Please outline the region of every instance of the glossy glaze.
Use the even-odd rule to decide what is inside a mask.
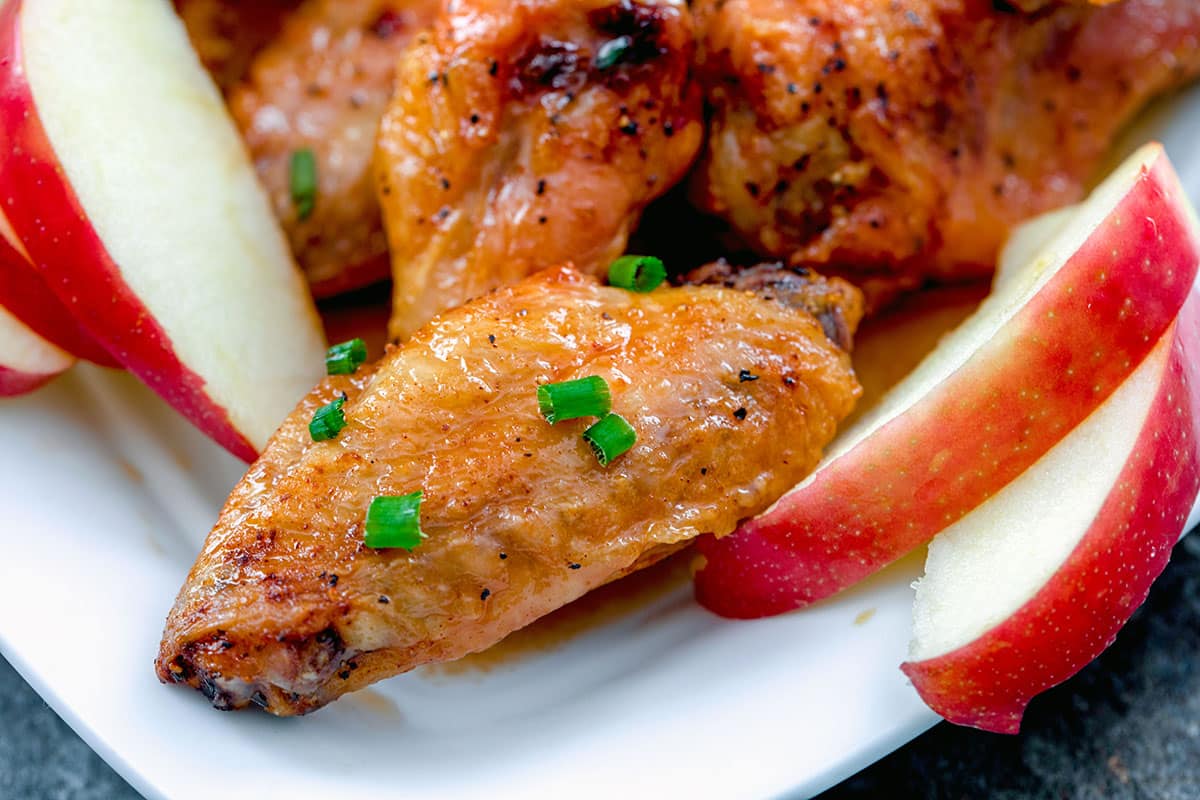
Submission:
[[[310,711],[351,690],[425,663],[449,660],[481,649],[590,590],[660,558],[703,532],[722,534],[763,508],[810,470],[860,392],[845,352],[830,342],[813,316],[749,292],[715,287],[686,287],[639,295],[600,286],[572,269],[547,271],[441,316],[380,361],[374,374],[328,380],[301,405],[233,493],[169,617],[158,662],[159,678],[200,687],[220,709],[256,704],[283,716]],[[581,438],[587,419],[548,425],[537,411],[536,386],[593,374],[604,376],[612,387],[613,405],[638,431],[638,444],[607,468],[601,467]],[[403,494],[423,490],[422,527],[428,538],[415,550],[371,551],[362,544],[364,515],[373,496]],[[312,444],[306,426],[314,409],[345,390],[348,424],[335,441]],[[836,296],[816,279],[813,291]]]

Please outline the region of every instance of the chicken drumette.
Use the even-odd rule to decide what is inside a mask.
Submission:
[[[1078,199],[1118,131],[1149,98],[1200,72],[1200,4],[1192,0],[1127,0],[1104,6],[1055,2],[1030,15],[994,0],[697,0],[693,5],[699,31],[699,73],[712,109],[711,136],[692,193],[701,207],[723,217],[756,252],[800,264],[825,265],[852,277],[877,296],[924,282],[985,275],[992,269],[997,250],[1015,222]]]
[[[377,132],[392,90],[396,60],[413,36],[432,20],[437,0],[305,0],[287,17],[278,36],[255,57],[244,80],[229,91],[229,103],[295,255],[318,296],[328,295],[384,278],[388,272],[387,244],[371,171]],[[311,211],[294,201],[291,182],[293,157],[301,151],[311,151],[316,167],[316,182]]]
[[[681,0],[446,0],[431,33],[419,37],[401,59],[394,98],[381,128],[377,162],[378,182],[391,251],[394,281],[392,335],[401,339],[439,312],[546,267],[568,262],[587,273],[599,273],[622,250],[645,205],[681,178],[698,151],[702,132],[699,90],[689,79],[694,51],[693,19]]]

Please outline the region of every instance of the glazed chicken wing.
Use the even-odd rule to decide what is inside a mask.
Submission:
[[[255,57],[245,80],[230,92],[230,106],[296,256],[317,296],[326,296],[385,278],[388,272],[387,244],[371,172],[376,135],[391,92],[396,60],[413,35],[431,20],[436,0],[306,0],[288,16],[278,37]],[[290,179],[292,154],[307,149],[313,153],[317,169],[317,189],[312,213],[305,217],[293,201]]]
[[[590,590],[661,558],[703,532],[729,533],[740,519],[757,513],[811,470],[859,393],[846,352],[827,338],[825,329],[852,331],[862,310],[855,290],[803,273],[783,273],[770,282],[770,298],[737,288],[688,286],[638,294],[605,287],[569,268],[546,271],[438,317],[370,370],[325,381],[292,414],[231,496],[169,615],[157,665],[160,679],[200,688],[219,709],[256,705],[279,716],[309,712],[347,692],[408,669],[478,651]],[[633,448],[604,468],[580,436],[592,419],[549,424],[538,412],[537,385],[599,374],[611,385],[613,410],[628,419],[638,436]],[[373,497],[424,492],[419,521],[426,538],[413,550],[372,550],[363,545],[364,518]],[[336,439],[313,444],[307,426],[315,410],[344,392],[346,424]]]
[[[713,111],[709,143],[693,192],[701,207],[723,217],[759,253],[801,264],[826,265],[852,277],[874,293],[916,285],[928,278],[951,279],[987,274],[1011,226],[1033,214],[1077,200],[1120,127],[1151,97],[1200,72],[1200,4],[1194,0],[1127,0],[1104,6],[1056,3],[1031,16],[990,0],[698,0],[693,4],[700,33],[699,73]]]
[[[689,79],[694,47],[691,15],[682,0],[446,0],[431,35],[419,37],[400,62],[395,95],[380,132],[377,161],[378,184],[392,256],[394,288],[391,336],[401,339],[439,312],[546,267],[570,261],[584,272],[597,273],[622,252],[644,206],[681,178],[697,153],[702,133],[699,90]]]

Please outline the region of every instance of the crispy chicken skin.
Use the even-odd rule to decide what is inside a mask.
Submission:
[[[699,32],[698,72],[713,111],[709,143],[692,192],[699,206],[722,217],[760,254],[800,264],[823,265],[852,277],[875,296],[928,279],[963,279],[990,272],[1000,245],[1016,221],[1078,199],[1116,133],[1149,98],[1200,72],[1200,4],[1193,0],[1125,0],[1105,7],[1056,3],[1031,16],[989,0],[696,0],[693,6]]]
[[[388,271],[387,244],[371,172],[376,135],[392,89],[396,60],[413,35],[431,21],[437,0],[305,0],[288,16],[279,35],[255,57],[245,80],[230,91],[229,104],[296,257],[318,297],[327,296],[386,278]],[[293,152],[309,148],[316,158],[318,182],[314,211],[302,220],[291,196],[290,167]]]
[[[844,280],[828,280],[804,267],[789,267],[781,263],[761,264],[746,268],[736,267],[723,260],[696,269],[684,276],[683,283],[693,285],[718,285],[755,293],[766,299],[775,299],[791,307],[804,310],[820,322],[827,338],[847,352],[851,349],[853,336],[864,311],[861,293]]]
[[[419,36],[398,65],[396,92],[381,128],[377,156],[377,180],[391,250],[394,289],[391,335],[400,340],[441,311],[543,268],[570,261],[584,272],[597,273],[622,251],[643,207],[681,178],[697,154],[702,135],[700,90],[688,79],[695,46],[691,14],[681,0],[445,0],[431,35]]]
[[[605,287],[571,268],[550,269],[440,316],[359,376],[329,378],[301,403],[234,491],[169,615],[156,667],[161,680],[199,687],[222,710],[255,705],[277,715],[305,714],[357,688],[426,663],[452,659],[481,649],[590,590],[652,562],[703,532],[729,533],[740,519],[760,511],[809,472],[860,392],[847,357],[810,314],[751,292],[712,286],[665,288],[643,295]],[[605,468],[580,438],[590,419],[548,424],[537,411],[536,386],[596,374],[609,380],[614,406],[637,429],[637,445]],[[421,526],[427,537],[414,551],[367,549],[363,543],[364,514],[374,496],[404,494],[422,490]],[[315,409],[344,391],[347,425],[335,440],[313,444],[306,427]],[[849,299],[845,318],[855,324],[855,298],[814,277],[807,284],[822,303]]]

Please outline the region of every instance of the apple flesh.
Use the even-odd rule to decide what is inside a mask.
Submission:
[[[9,0],[0,11],[0,120],[6,157],[0,161],[0,198],[17,235],[46,282],[88,332],[130,370],[217,441],[242,458],[253,459],[279,423],[322,374],[324,343],[314,306],[219,93],[192,50],[183,27],[166,0],[136,0],[99,4],[86,0]]]
[[[1200,385],[1193,370],[1200,361],[1197,302],[1189,302],[1179,323],[1104,404],[1015,481],[937,536],[930,544],[925,577],[917,582],[910,659],[902,668],[926,703],[949,721],[997,732],[1016,733],[1030,698],[1076,673],[1112,642],[1164,568],[1200,489],[1200,451],[1197,446],[1197,412],[1200,407]]]
[[[70,355],[43,339],[12,315],[0,307],[0,396],[16,396],[32,391],[68,369],[75,361]]]
[[[1015,228],[1000,253],[993,282],[994,288],[1010,276],[1019,274],[1022,267],[1039,257],[1053,257],[1049,252],[1043,255],[1043,251],[1059,232],[1063,230],[1078,211],[1078,206],[1072,205],[1050,211],[1028,220]]]
[[[0,209],[0,308],[21,322],[23,326],[46,342],[77,357],[105,366],[118,366],[117,362],[81,328],[75,318],[46,285],[30,261],[27,253],[13,231],[4,213]],[[16,330],[9,325],[5,330]]]
[[[696,576],[696,596],[706,607],[726,617],[751,618],[785,612],[834,594],[901,557],[965,515],[1013,480],[1091,413],[1136,368],[1177,315],[1195,278],[1200,256],[1200,228],[1161,146],[1140,149],[1095,191],[1033,261],[999,284],[971,318],[940,341],[938,347],[875,408],[837,438],[817,471],[766,511],[723,539],[703,538],[698,545],[705,564]]]

